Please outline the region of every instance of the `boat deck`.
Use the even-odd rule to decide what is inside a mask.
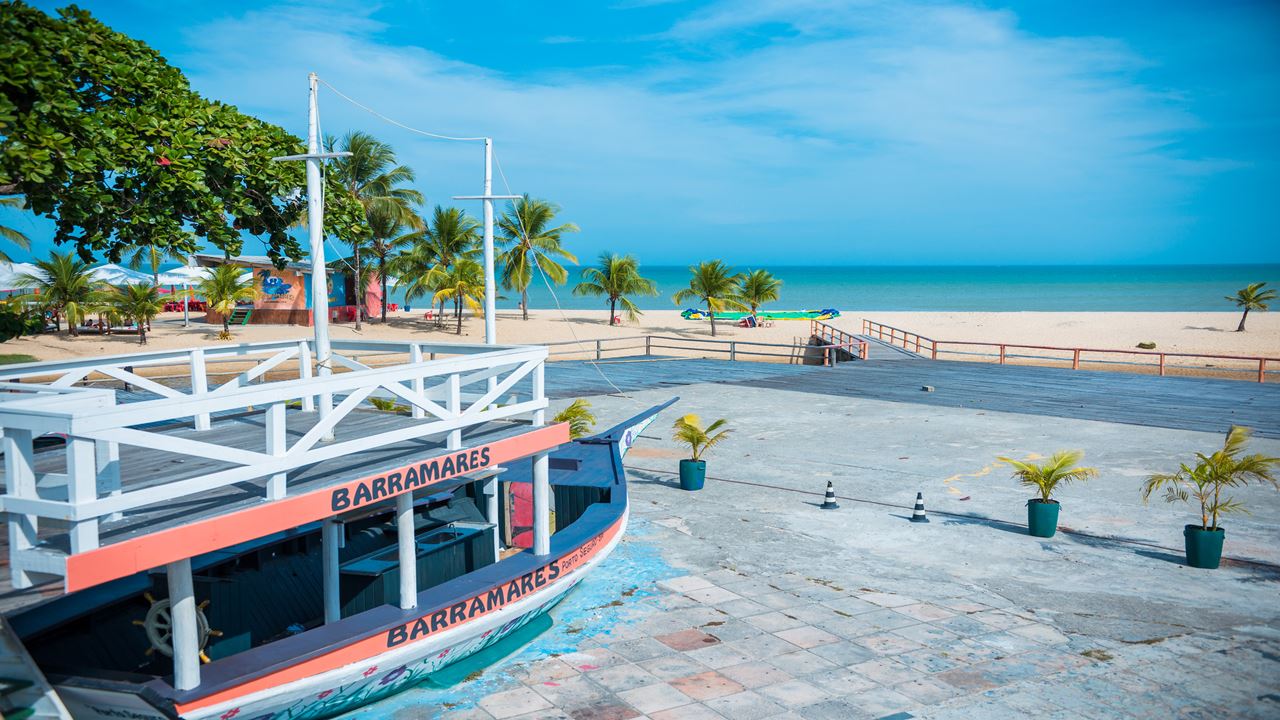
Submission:
[[[156,504],[127,514],[123,519],[101,524],[100,539],[103,545],[251,507],[262,503],[266,490],[266,478],[212,489],[193,497]],[[309,465],[289,473],[288,493],[292,496],[366,477],[446,452],[443,440],[414,439],[367,449],[358,456],[344,456]],[[161,484],[233,467],[229,462],[127,445],[121,447],[121,484],[125,491]],[[200,440],[215,432],[219,446],[260,452],[263,442],[265,414],[261,411],[217,419],[211,431],[197,431],[185,424],[163,431],[167,435]],[[356,410],[334,429],[335,443],[411,426],[419,421],[405,415],[369,410]],[[463,434],[463,446],[473,446],[512,437],[528,431],[529,426],[508,422],[494,422],[467,429]],[[286,437],[292,441],[303,436],[314,425],[315,413],[291,412],[286,417]],[[65,472],[65,452],[37,452],[37,472]],[[67,552],[66,537],[54,539],[51,548]]]

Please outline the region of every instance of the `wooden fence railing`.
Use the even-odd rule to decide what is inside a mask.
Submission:
[[[869,343],[856,335],[819,320],[810,320],[810,335],[825,341],[834,346],[844,347],[857,345],[859,349],[858,356],[861,360],[868,358]]]
[[[1266,382],[1268,373],[1275,374],[1276,370],[1268,370],[1268,364],[1273,363],[1280,368],[1280,358],[1210,354],[1093,348],[968,341],[939,340],[864,318],[862,325],[864,335],[873,337],[933,359],[945,359],[942,355],[965,356],[972,358],[992,358],[999,364],[1029,360],[1035,362],[1070,363],[1072,369],[1080,369],[1083,363],[1098,366],[1124,366],[1155,369],[1158,375],[1165,376],[1172,370],[1202,372],[1248,374],[1258,382]],[[1170,363],[1170,358],[1198,361],[1226,361],[1234,364],[1229,367],[1201,364]],[[1016,351],[1044,351],[1070,354],[1061,356],[1031,355]],[[979,351],[960,349],[947,349],[952,348],[989,348],[993,349]]]
[[[661,350],[707,353],[727,357],[730,361],[775,358],[803,364],[807,360],[820,359],[823,366],[833,366],[841,361],[840,350],[857,359],[866,359],[868,343],[851,335],[849,340],[842,342],[829,342],[821,345],[776,343],[740,340],[722,340],[659,335],[638,335],[633,336],[555,342],[546,344],[553,359],[557,357],[586,355],[598,361],[613,358],[626,357],[621,353],[642,350],[644,355],[652,355]]]

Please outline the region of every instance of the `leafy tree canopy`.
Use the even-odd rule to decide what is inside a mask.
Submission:
[[[97,253],[117,262],[125,247],[151,245],[190,254],[201,237],[232,255],[241,252],[244,231],[262,237],[276,263],[305,255],[288,231],[305,209],[303,162],[272,162],[271,157],[305,152],[302,141],[281,128],[238,112],[235,107],[206,99],[191,90],[185,76],[145,44],[114,31],[74,5],[52,17],[19,1],[0,3],[0,154],[0,195],[24,194],[28,209],[56,220],[56,243],[71,243],[87,262]],[[326,210],[326,228],[343,239],[365,235],[362,207],[331,181]]]

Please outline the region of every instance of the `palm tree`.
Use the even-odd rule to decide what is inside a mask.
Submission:
[[[1183,463],[1177,472],[1169,474],[1156,474],[1149,477],[1142,489],[1144,501],[1157,489],[1164,487],[1166,502],[1188,501],[1192,496],[1200,503],[1203,530],[1217,530],[1219,515],[1237,512],[1247,512],[1242,503],[1231,498],[1222,498],[1224,488],[1242,486],[1251,481],[1264,482],[1279,485],[1272,469],[1280,463],[1280,459],[1259,454],[1241,456],[1250,435],[1250,429],[1232,425],[1227,435],[1222,449],[1208,455],[1196,453],[1197,462],[1193,467]]]
[[[147,344],[146,333],[149,324],[162,310],[164,302],[156,285],[139,283],[120,286],[112,289],[103,299],[104,306],[123,318],[134,320],[138,328],[139,344]]]
[[[341,149],[352,155],[335,159],[331,171],[353,197],[361,203],[365,210],[367,219],[372,223],[371,216],[381,213],[398,223],[419,230],[423,224],[414,207],[423,203],[424,199],[419,191],[399,186],[415,179],[415,173],[410,167],[398,165],[395,153],[391,146],[364,132],[352,131],[342,138]],[[363,275],[360,255],[361,241],[352,239],[354,274],[358,282]],[[364,286],[357,286],[357,306],[363,306]],[[328,138],[325,143],[332,152],[338,144],[334,138]],[[362,327],[359,311],[357,312],[355,329],[359,331]]]
[[[181,249],[172,247],[160,247],[150,244],[143,244],[130,246],[125,252],[132,252],[125,260],[126,266],[139,271],[145,265],[149,268],[153,277],[153,284],[159,287],[159,279],[160,265],[167,260],[174,260],[186,264],[186,255]]]
[[[437,288],[430,284],[432,278],[431,271],[435,268],[446,269],[462,258],[475,258],[479,253],[479,223],[458,208],[436,206],[429,224],[421,233],[412,234],[408,248],[390,261],[389,271],[397,276],[395,283],[397,289],[404,289],[406,299],[411,300],[424,295],[434,295]],[[444,301],[440,300],[437,324],[443,314]]]
[[[102,285],[93,279],[90,266],[71,253],[55,253],[47,260],[39,260],[34,263],[42,273],[25,275],[19,278],[18,284],[25,289],[32,289],[36,294],[24,298],[54,311],[55,328],[60,330],[60,316],[66,315],[70,335],[78,336],[77,327],[87,311],[93,304]]]
[[[0,238],[15,245],[21,249],[30,250],[30,240],[25,234],[11,227],[0,225]],[[24,208],[24,202],[20,196],[0,198],[0,207],[19,208]],[[11,262],[11,257],[0,248],[0,261]]]
[[[223,264],[211,269],[206,277],[202,279],[196,288],[196,293],[205,298],[209,308],[221,315],[223,328],[218,337],[224,341],[232,338],[229,321],[239,302],[255,300],[257,294],[251,274],[247,278],[243,268],[230,264]]]
[[[1268,311],[1268,302],[1276,298],[1276,291],[1271,289],[1265,289],[1266,282],[1252,283],[1244,288],[1237,291],[1235,295],[1224,298],[1243,308],[1243,313],[1236,331],[1241,332],[1245,331],[1245,322],[1250,310]]]
[[[674,433],[673,440],[689,445],[692,455],[691,460],[698,461],[705,452],[728,437],[730,431],[726,429],[717,433],[727,422],[725,418],[718,419],[710,425],[704,428],[700,417],[695,414],[688,414],[676,420],[673,425]]]
[[[376,210],[367,216],[371,234],[368,244],[369,252],[377,258],[377,273],[381,287],[381,322],[385,324],[387,320],[387,297],[389,265],[394,253],[408,246],[422,235],[422,231],[404,232],[405,226],[392,214]]]
[[[728,308],[739,309],[747,309],[739,296],[742,275],[738,273],[731,273],[729,268],[723,261],[713,260],[689,267],[692,274],[689,287],[680,290],[673,297],[673,301],[677,306],[688,300],[696,299],[707,306],[711,319],[712,336],[716,336],[715,314]]]
[[[1076,467],[1084,455],[1082,451],[1058,451],[1048,461],[1038,464],[1015,460],[1003,456],[998,459],[1014,468],[1014,476],[1022,484],[1036,489],[1040,493],[1042,502],[1050,502],[1052,493],[1057,485],[1077,481],[1082,481],[1097,476],[1096,468]]]
[[[755,316],[759,307],[768,302],[773,302],[779,299],[782,281],[774,277],[769,271],[761,269],[749,272],[742,278],[740,292],[741,300],[749,306],[752,316]]]
[[[641,313],[634,303],[626,296],[633,295],[657,296],[658,291],[654,282],[641,276],[638,271],[638,262],[632,255],[620,256],[606,252],[600,255],[597,267],[584,268],[581,274],[582,280],[573,290],[574,295],[606,296],[610,305],[609,324],[613,326],[617,304],[621,304],[631,321],[635,322]]]
[[[502,281],[504,288],[520,290],[523,320],[529,320],[527,290],[532,280],[534,265],[554,283],[563,284],[567,279],[567,270],[553,258],[557,257],[576,264],[577,258],[560,246],[563,234],[579,231],[579,227],[572,223],[553,226],[559,207],[552,203],[525,195],[514,202],[499,222],[503,251],[499,259],[502,265]]]
[[[579,398],[575,400],[568,406],[554,416],[553,423],[568,423],[570,427],[570,438],[574,439],[582,437],[588,434],[597,422],[596,415],[590,410],[591,405],[587,400]]]
[[[484,271],[479,263],[469,258],[461,258],[447,268],[439,266],[432,269],[428,281],[436,290],[434,298],[437,302],[447,299],[453,300],[457,321],[457,334],[461,335],[462,323],[462,309],[464,305],[478,312],[483,307],[481,299],[484,293]]]

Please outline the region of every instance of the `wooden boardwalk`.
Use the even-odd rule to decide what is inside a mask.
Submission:
[[[1149,376],[1124,373],[942,361],[869,360],[845,363],[834,368],[703,359],[639,359],[601,363],[598,368],[624,392],[701,383],[723,383],[758,388],[950,407],[957,407],[1222,433],[1232,424],[1249,426],[1261,437],[1280,438],[1280,385],[1233,380]],[[615,392],[589,361],[566,361],[547,364],[548,395],[564,398]],[[924,385],[934,386],[935,392],[921,391]]]

